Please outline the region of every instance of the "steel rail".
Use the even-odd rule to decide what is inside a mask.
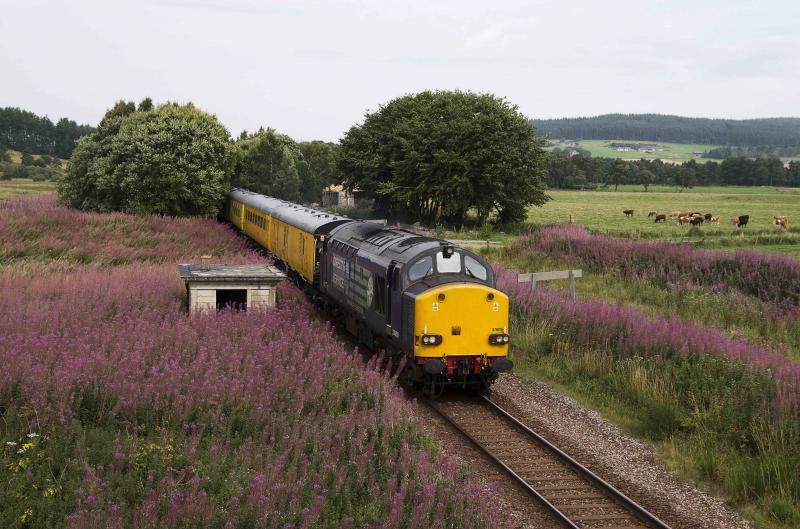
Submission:
[[[596,487],[609,496],[620,506],[631,512],[645,524],[657,529],[671,529],[671,527],[584,466],[536,432],[531,429],[486,396],[482,396],[483,401],[503,418],[533,439],[536,443],[550,452],[580,475],[591,481]],[[538,500],[560,521],[567,527],[571,529],[582,529],[573,520],[532,486],[522,477],[506,464],[466,430],[434,401],[428,400],[429,405],[446,421],[514,479],[517,483]]]

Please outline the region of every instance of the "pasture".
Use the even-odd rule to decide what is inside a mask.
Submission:
[[[48,193],[56,190],[56,183],[51,181],[45,181],[37,182],[27,179],[14,179],[10,180],[0,180],[0,200],[7,199],[22,195]]]
[[[710,159],[700,158],[692,153],[698,152],[702,153],[719,146],[706,144],[688,144],[638,140],[577,140],[577,147],[590,151],[593,157],[619,158],[627,160],[650,159],[648,160],[660,159],[666,162],[681,163],[694,159],[701,163],[711,161]],[[631,151],[618,151],[609,146],[612,143],[639,144],[656,144],[665,150],[657,151],[651,153]],[[563,148],[567,145],[555,142],[555,146]]]
[[[800,221],[800,189],[742,187],[701,187],[679,191],[675,187],[653,186],[645,193],[641,186],[620,186],[618,191],[609,190],[595,191],[548,190],[552,200],[542,207],[531,207],[528,213],[528,221],[536,225],[568,223],[580,224],[595,232],[617,237],[636,239],[658,239],[680,241],[703,241],[705,246],[736,247],[771,245],[772,251],[787,251],[796,254],[795,245],[800,244],[800,232],[796,223]],[[652,211],[668,214],[675,211],[698,211],[710,213],[720,218],[719,223],[707,223],[695,228],[679,224],[674,218],[658,224],[647,214]],[[773,215],[788,215],[789,229],[785,230],[771,224]],[[746,228],[738,229],[731,224],[731,218],[749,214],[750,220]],[[633,217],[626,217],[622,211],[627,209],[634,209]]]

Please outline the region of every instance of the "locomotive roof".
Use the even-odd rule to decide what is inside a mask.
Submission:
[[[347,217],[326,212],[274,198],[238,188],[234,188],[228,195],[233,199],[295,227],[307,232],[316,234],[322,228],[352,221]]]
[[[385,262],[394,261],[399,264],[408,263],[420,254],[434,248],[438,248],[448,243],[442,240],[424,236],[399,228],[388,228],[368,222],[358,221],[337,227],[331,234],[331,239],[342,242],[363,251],[375,261]]]

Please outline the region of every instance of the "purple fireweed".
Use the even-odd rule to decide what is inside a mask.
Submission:
[[[732,288],[743,293],[774,304],[785,313],[800,316],[800,260],[777,254],[770,254],[749,250],[738,250],[733,253],[698,249],[684,244],[680,245],[664,242],[614,239],[590,233],[581,225],[560,225],[541,228],[517,243],[521,249],[543,252],[571,263],[578,264],[592,271],[613,271],[625,278],[654,281],[663,285],[678,284],[688,281],[711,289]]]
[[[496,267],[498,271],[498,288],[509,294],[515,311],[531,320],[546,322],[565,332],[574,344],[611,350],[616,357],[627,358],[634,356],[668,356],[674,354],[686,356],[708,354],[743,362],[769,374],[777,382],[777,394],[772,406],[782,413],[797,414],[800,400],[800,364],[787,359],[780,348],[772,349],[762,344],[751,343],[746,340],[727,337],[714,328],[675,318],[649,318],[644,313],[626,306],[594,300],[571,300],[563,292],[539,286],[532,295],[530,284],[517,283],[517,272]]]
[[[254,262],[257,258],[227,228],[202,219],[180,221],[158,217],[77,213],[55,206],[50,199],[11,200],[0,208],[3,255],[20,251],[0,274],[0,407],[5,423],[0,451],[0,518],[45,527],[60,519],[69,528],[122,527],[345,527],[499,527],[506,521],[493,512],[490,490],[467,479],[452,456],[432,453],[435,445],[421,437],[412,410],[387,370],[374,358],[365,364],[361,355],[336,340],[331,325],[318,319],[297,287],[281,285],[279,306],[271,310],[221,311],[189,318],[184,309],[185,293],[174,263],[211,250],[228,262]],[[137,243],[115,242],[120,224],[129,226]],[[8,234],[24,237],[36,250],[4,240]],[[62,253],[55,263],[47,255],[53,248]],[[134,264],[114,266],[120,254]],[[139,244],[152,238],[153,247]]]
[[[211,254],[214,259],[232,263],[258,262],[258,255],[248,250],[243,239],[233,236],[232,229],[211,219],[199,218],[177,218],[161,216],[118,213],[103,214],[73,210],[57,205],[55,195],[31,195],[0,202],[0,262],[23,259],[108,264],[126,264],[139,261],[160,263],[171,262],[197,261],[201,255]]]

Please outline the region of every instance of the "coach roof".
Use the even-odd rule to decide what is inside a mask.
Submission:
[[[262,212],[290,225],[307,232],[315,234],[321,229],[353,220],[346,217],[322,211],[241,189],[235,188],[228,194],[232,199],[242,203],[249,207]]]

